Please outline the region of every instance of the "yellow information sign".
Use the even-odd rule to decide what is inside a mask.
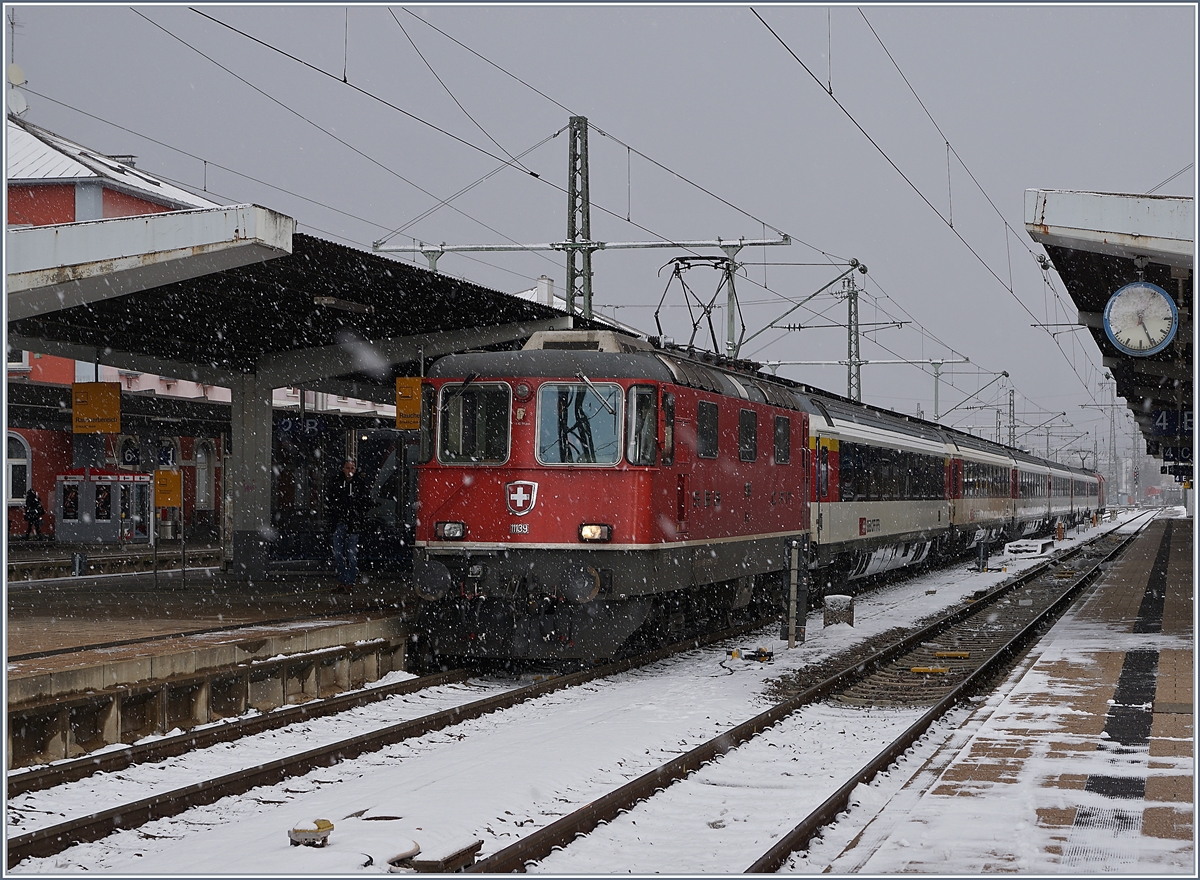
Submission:
[[[417,377],[400,377],[395,379],[396,419],[396,429],[401,430],[419,430],[421,417],[421,379]]]
[[[121,433],[120,406],[120,382],[87,382],[72,384],[72,425],[73,433],[80,434],[105,433]]]
[[[182,507],[182,475],[179,470],[171,469],[156,469],[155,474],[155,507]]]

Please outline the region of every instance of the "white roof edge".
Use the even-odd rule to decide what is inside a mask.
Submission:
[[[1157,263],[1183,268],[1192,266],[1195,248],[1195,201],[1189,197],[1056,190],[1032,188],[1025,191],[1024,218],[1027,231],[1034,240],[1042,244],[1129,258],[1144,256]]]
[[[118,296],[291,253],[296,220],[269,209],[250,204],[158,213],[65,224],[9,228],[6,233],[6,290],[9,321]]]
[[[181,209],[221,207],[218,203],[194,194],[155,174],[115,160],[111,157],[77,143],[28,121],[14,118],[11,114],[7,117],[6,169],[7,183],[38,184],[59,184],[83,181],[102,182],[107,186],[150,201],[177,206]]]

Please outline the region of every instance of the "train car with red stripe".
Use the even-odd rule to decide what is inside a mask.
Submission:
[[[438,657],[595,660],[615,656],[639,633],[679,635],[721,625],[739,613],[779,599],[794,542],[806,542],[809,533],[807,494],[808,415],[800,398],[784,385],[748,372],[740,374],[610,331],[538,332],[520,352],[475,352],[444,357],[433,365],[423,387],[423,452],[418,474],[415,577],[424,605],[416,650]]]

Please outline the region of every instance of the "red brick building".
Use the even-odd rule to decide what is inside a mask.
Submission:
[[[103,155],[10,115],[6,131],[6,222],[8,227],[52,225],[218,206],[135,168],[132,157]],[[160,463],[182,466],[185,484],[185,524],[197,523],[211,533],[219,521],[221,438],[112,436],[105,437],[104,465],[148,472]],[[24,535],[26,526],[22,513],[26,491],[33,488],[46,510],[42,533],[54,534],[53,490],[56,475],[70,469],[74,463],[72,435],[68,429],[6,424],[5,494],[9,536]],[[9,348],[7,354],[6,382],[68,388],[74,381],[112,380],[107,368],[59,357]],[[172,381],[148,391],[170,393],[177,384]],[[132,378],[124,384],[134,391]],[[206,389],[195,396],[208,396]],[[178,389],[185,394],[194,389]]]

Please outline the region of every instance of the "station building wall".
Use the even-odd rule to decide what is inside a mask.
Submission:
[[[52,501],[56,476],[71,467],[73,455],[71,433],[61,431],[21,428],[9,428],[7,432],[7,451],[5,486],[9,538],[20,537],[26,533],[26,524],[23,514],[25,492],[20,490],[21,485],[35,490],[46,512],[41,525],[42,535],[54,535],[55,520]],[[13,457],[18,452],[23,453],[24,459]],[[23,469],[23,475],[15,474],[14,469]]]

